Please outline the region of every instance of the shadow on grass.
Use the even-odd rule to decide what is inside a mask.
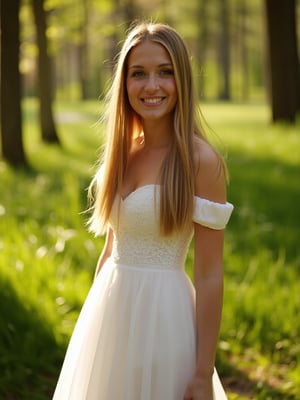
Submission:
[[[258,248],[266,247],[276,259],[281,251],[287,261],[300,265],[300,261],[298,249],[298,243],[300,215],[299,201],[300,195],[299,185],[300,167],[269,158],[267,154],[263,159],[255,158],[243,153],[231,153],[229,163],[231,181],[228,190],[228,199],[236,206],[229,224],[229,231],[234,232],[234,241],[232,251],[244,252],[245,257],[251,256]]]
[[[298,249],[300,213],[299,203],[300,191],[299,186],[300,166],[269,157],[266,148],[266,155],[262,158],[252,156],[243,152],[230,152],[230,159],[228,163],[231,176],[231,182],[228,188],[228,200],[234,204],[235,208],[227,230],[227,239],[229,243],[230,253],[239,257],[239,266],[235,269],[230,267],[228,262],[227,273],[231,282],[236,278],[238,282],[247,273],[250,260],[254,259],[263,270],[255,271],[256,278],[263,282],[256,291],[257,309],[249,296],[248,310],[254,310],[245,315],[245,308],[247,304],[240,307],[241,314],[237,316],[237,299],[232,292],[231,301],[236,302],[230,307],[239,323],[236,329],[241,329],[241,325],[249,326],[250,333],[259,318],[261,329],[256,328],[257,338],[263,347],[272,353],[277,340],[283,340],[285,332],[283,328],[274,324],[275,315],[283,316],[272,312],[275,307],[275,302],[269,301],[270,295],[274,297],[283,291],[285,286],[289,288],[290,276],[294,276],[294,282],[298,282],[295,276],[299,276],[300,256]],[[249,398],[254,399],[296,399],[300,396],[287,393],[282,386],[274,387],[263,381],[252,379],[241,369],[235,365],[231,365],[230,361],[222,359],[220,371],[229,390],[239,395],[231,399]],[[264,291],[275,272],[278,280],[277,293],[271,294]],[[269,264],[262,263],[265,259],[258,254],[266,251],[270,256],[267,260]],[[249,277],[251,289],[256,285],[250,273]],[[274,304],[269,313],[264,311],[267,304]],[[272,335],[273,323],[277,328],[277,335]],[[253,364],[249,368],[249,372],[253,372],[258,366]],[[290,339],[291,330],[286,337],[291,342],[296,339]],[[240,300],[244,305],[246,292]],[[295,320],[295,326],[300,324]],[[297,332],[296,341],[299,336]]]
[[[0,283],[0,368],[1,372],[0,379],[0,396],[2,400],[22,399],[23,400],[44,400],[49,399],[52,394],[61,361],[65,350],[59,347],[52,331],[46,320],[37,315],[36,311],[22,301],[18,296],[7,279],[1,278]]]

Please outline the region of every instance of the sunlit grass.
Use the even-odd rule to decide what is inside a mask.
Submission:
[[[30,170],[13,170],[0,160],[0,399],[46,400],[51,396],[67,343],[79,311],[92,281],[97,258],[104,238],[94,239],[85,227],[87,216],[84,212],[87,208],[86,189],[92,176],[101,141],[100,127],[96,125],[101,107],[98,102],[57,103],[55,109],[62,146],[42,144],[36,121],[37,104],[33,99],[25,103],[25,122],[24,126],[26,151],[31,166]],[[300,394],[299,335],[300,288],[299,279],[300,257],[298,249],[300,214],[299,210],[300,144],[299,126],[270,125],[268,108],[262,104],[222,104],[208,103],[203,105],[204,114],[213,131],[212,136],[227,158],[231,179],[228,189],[228,200],[235,204],[235,209],[226,233],[224,314],[218,356],[218,368],[229,390],[229,399],[298,399]],[[191,275],[191,257],[186,267]]]
[[[218,137],[216,138],[212,133],[212,138],[219,144],[222,150],[223,143],[223,150],[240,151],[261,160],[270,159],[275,162],[283,162],[293,165],[299,165],[300,161],[299,142],[299,120],[297,126],[278,124],[274,125],[270,124],[271,119],[270,110],[262,103],[255,103],[246,105],[225,103],[220,108],[220,104],[204,104],[202,108],[206,121]]]

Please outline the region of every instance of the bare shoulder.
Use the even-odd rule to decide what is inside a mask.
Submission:
[[[226,201],[226,187],[224,165],[223,161],[219,153],[207,142],[201,138],[195,136],[193,146],[193,157],[195,169],[195,195],[214,201],[222,203]]]
[[[211,169],[219,165],[220,157],[216,150],[207,142],[203,139],[199,137],[195,137],[193,143],[193,157],[197,173],[204,169],[207,169],[211,171]]]

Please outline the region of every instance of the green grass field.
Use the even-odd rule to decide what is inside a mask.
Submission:
[[[101,107],[97,102],[73,103],[61,103],[54,105],[62,147],[42,144],[37,124],[37,104],[33,99],[24,102],[24,129],[26,150],[31,168],[26,170],[13,170],[0,159],[0,398],[4,400],[45,400],[51,398],[67,344],[79,311],[92,281],[97,258],[104,239],[94,239],[86,230],[86,190],[94,170],[101,139],[97,122]],[[225,274],[224,313],[217,362],[217,367],[227,388],[230,399],[300,399],[300,294],[299,209],[300,147],[299,120],[297,126],[270,125],[268,110],[263,104],[211,104],[203,104],[203,112],[209,125],[216,134],[211,131],[212,138],[226,156],[232,180],[228,187],[228,200],[235,204],[235,209],[227,229],[224,260]],[[190,255],[186,269],[191,274],[192,259]]]

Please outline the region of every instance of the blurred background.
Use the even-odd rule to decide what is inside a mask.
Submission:
[[[300,66],[299,62],[300,4],[298,0],[171,0],[1,0],[1,64],[0,223],[0,398],[6,400],[18,399],[43,400],[51,398],[70,335],[93,278],[94,270],[104,239],[92,237],[86,230],[87,188],[93,175],[103,138],[104,127],[98,122],[102,114],[105,96],[116,60],[127,30],[134,21],[143,19],[169,23],[182,35],[190,51],[196,86],[209,138],[217,145],[227,161],[231,177],[227,199],[236,206],[227,230],[224,257],[225,279],[224,313],[217,359],[217,366],[230,399],[300,399],[300,292],[299,211],[300,189]],[[187,263],[187,272],[192,277],[192,246]]]

